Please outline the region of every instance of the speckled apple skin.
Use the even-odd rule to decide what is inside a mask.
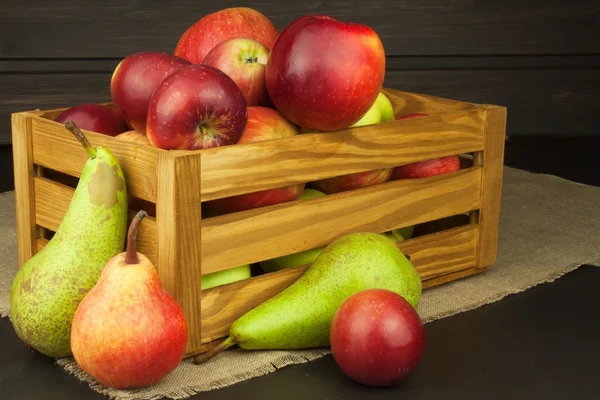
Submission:
[[[382,43],[376,32],[366,25],[339,21],[327,16],[318,15],[298,17],[282,31],[273,46],[266,69],[266,84],[268,93],[275,107],[290,121],[305,128],[322,131],[333,131],[347,128],[359,120],[374,103],[382,87],[385,73],[385,55]]]

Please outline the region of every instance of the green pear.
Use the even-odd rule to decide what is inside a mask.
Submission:
[[[391,233],[397,240],[407,240],[411,238],[413,234],[414,228],[414,226],[409,226],[405,227],[392,230]]]
[[[331,322],[337,309],[348,297],[360,291],[373,288],[387,289],[399,294],[416,308],[420,300],[422,289],[420,276],[412,264],[389,238],[379,233],[359,232],[341,236],[328,245],[302,276],[287,288],[240,317],[231,325],[228,338],[211,350],[196,357],[195,361],[200,364],[231,346],[238,344],[241,348],[249,350],[266,349],[298,349],[328,346]]]
[[[392,104],[388,97],[382,92],[380,92],[375,102],[375,107],[377,107],[381,114],[381,122],[391,121],[395,119],[394,109]]]
[[[382,114],[376,101],[363,116],[356,122],[349,127],[357,127],[369,125],[373,125],[382,122]]]
[[[26,262],[17,273],[12,283],[10,294],[10,319],[19,338],[33,348],[45,355],[56,358],[71,356],[70,335],[73,316],[81,300],[97,282],[104,267],[111,258],[123,251],[127,227],[127,194],[124,176],[119,163],[109,149],[102,147],[92,147],[83,134],[71,121],[64,124],[83,145],[89,155],[66,213],[58,229],[47,245]]]

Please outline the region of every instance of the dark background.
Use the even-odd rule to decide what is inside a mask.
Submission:
[[[388,87],[469,101],[499,104],[508,107],[507,135],[556,135],[563,136],[600,135],[600,128],[596,118],[600,110],[600,2],[596,0],[357,0],[335,1],[260,0],[231,1],[173,0],[130,1],[115,0],[0,0],[0,144],[10,144],[10,113],[38,108],[45,109],[71,106],[84,102],[110,102],[109,83],[112,72],[120,59],[134,52],[153,50],[173,52],[178,39],[187,27],[207,13],[231,6],[249,6],[266,14],[280,31],[295,18],[305,14],[322,13],[344,20],[368,24],[378,32],[386,50],[388,67],[385,82]]]

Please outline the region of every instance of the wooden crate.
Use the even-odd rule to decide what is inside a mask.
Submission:
[[[429,117],[408,119],[328,133],[303,134],[295,137],[195,151],[169,151],[121,141],[101,134],[85,131],[91,144],[107,146],[118,158],[124,171],[130,195],[156,205],[156,216],[143,219],[138,237],[138,250],[146,254],[155,265],[164,285],[183,307],[189,326],[188,356],[201,352],[226,336],[229,325],[239,316],[287,287],[305,271],[306,266],[256,276],[244,281],[200,291],[201,275],[325,245],[341,235],[357,231],[381,232],[417,224],[414,238],[396,244],[409,256],[420,274],[426,288],[480,272],[495,262],[497,245],[506,118],[506,109],[501,106],[473,104],[385,88],[397,115],[416,112],[429,113]],[[52,120],[64,109],[14,113],[12,119],[19,265],[23,264],[48,242],[48,233],[57,229],[68,206],[78,177],[88,157],[81,145],[63,125]],[[464,155],[461,171],[423,179],[395,181],[306,201],[292,202],[236,213],[201,219],[201,203],[209,200],[378,168],[391,167],[447,155]],[[71,183],[47,174],[48,169],[73,178]]]

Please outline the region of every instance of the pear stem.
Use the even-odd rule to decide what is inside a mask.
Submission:
[[[83,146],[91,158],[94,159],[96,156],[96,151],[94,147],[90,143],[78,126],[71,120],[67,120],[64,125],[74,135]]]
[[[139,259],[136,246],[136,238],[140,222],[148,214],[144,210],[140,210],[134,217],[131,223],[128,231],[127,242],[126,256],[125,260],[126,264],[139,264]]]
[[[209,360],[218,354],[232,346],[236,344],[236,340],[231,336],[229,337],[207,352],[194,357],[194,364],[201,364]]]

